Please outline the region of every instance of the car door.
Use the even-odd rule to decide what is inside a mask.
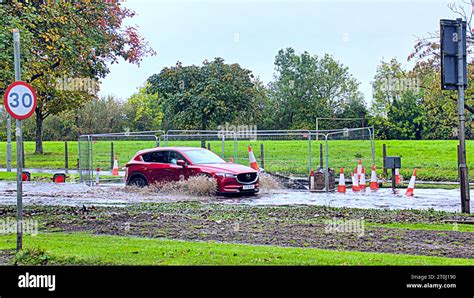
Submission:
[[[149,183],[153,184],[154,183],[160,183],[170,181],[169,172],[169,166],[170,168],[169,159],[169,151],[163,151],[154,151],[146,154],[142,157],[146,163],[147,169],[146,168],[147,173],[147,177],[149,177]]]
[[[189,165],[189,161],[180,153],[176,151],[170,151],[170,156],[169,154],[170,160],[170,177],[172,177],[173,181],[176,181],[188,179],[189,177],[193,175],[194,171],[192,168],[188,167],[189,166],[184,167],[177,165],[177,161],[179,160],[183,160],[185,161],[187,165]]]

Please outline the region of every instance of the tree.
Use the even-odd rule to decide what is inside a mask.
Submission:
[[[275,59],[276,72],[274,81],[270,85],[270,97],[275,110],[275,117],[278,121],[277,128],[282,129],[295,128],[308,129],[313,128],[316,118],[325,117],[336,117],[342,114],[345,108],[356,102],[365,105],[362,95],[359,90],[359,83],[349,72],[348,68],[327,54],[322,57],[312,56],[307,51],[298,56],[292,48],[279,51]]]
[[[207,130],[228,123],[236,124],[239,120],[251,125],[258,121],[257,106],[263,95],[258,85],[259,83],[254,77],[251,71],[241,68],[239,64],[226,64],[222,58],[215,58],[212,62],[204,61],[202,66],[183,66],[179,61],[176,66],[164,68],[159,74],[152,75],[148,80],[150,85],[147,89],[149,93],[156,94],[163,100],[163,129],[194,129]],[[243,114],[246,118],[242,119]]]
[[[94,99],[86,104],[78,111],[77,120],[78,127],[80,134],[110,133],[123,132],[128,123],[124,111],[123,104],[111,96],[107,96],[100,99]]]
[[[440,37],[440,32],[437,31],[418,38],[415,44],[414,49],[407,58],[408,62],[413,60],[417,63],[414,69],[422,78],[426,75],[433,77],[433,71],[435,76],[440,76],[441,68]],[[467,52],[470,57],[474,50],[474,31],[471,31],[474,14],[473,3],[463,2],[461,3],[452,3],[448,4],[448,8],[455,14],[467,22],[466,30],[467,44]],[[474,114],[474,88],[471,83],[465,93],[465,109]],[[433,89],[428,92],[433,94],[438,93],[438,100],[447,101],[453,101],[457,107],[457,94],[453,91],[447,91],[437,92]],[[472,59],[468,58],[468,69],[467,67],[468,82],[472,82],[474,78],[474,65],[469,63]],[[422,87],[425,89],[431,88],[440,89],[440,79],[437,84],[428,84]],[[470,5],[469,9],[466,5]]]
[[[120,58],[138,65],[144,56],[155,54],[148,44],[138,35],[136,27],[123,27],[123,21],[134,16],[134,12],[123,7],[118,3],[111,4],[101,0],[91,0],[89,1],[62,1],[58,3],[43,4],[43,1],[32,1],[31,5],[18,2],[0,6],[0,43],[6,47],[0,50],[0,92],[14,79],[11,30],[19,27],[22,38],[22,78],[35,87],[38,97],[38,105],[35,112],[36,120],[36,153],[42,153],[43,122],[47,117],[67,110],[76,109],[86,102],[95,98],[99,86],[95,83],[109,73],[108,63],[118,63]]]
[[[153,94],[147,93],[147,88],[152,87],[149,83],[139,89],[138,93],[132,95],[126,103],[125,108],[128,123],[130,131],[151,131],[160,130],[161,128],[163,116],[162,109],[162,104],[157,94]]]

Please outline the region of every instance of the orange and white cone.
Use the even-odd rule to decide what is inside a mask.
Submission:
[[[357,174],[351,173],[352,183],[352,191],[354,192],[358,192],[360,191],[358,179]]]
[[[338,192],[341,193],[346,193],[346,189],[344,173],[344,168],[341,168],[340,171],[340,175],[338,187]]]
[[[395,169],[395,181],[396,185],[398,185],[402,184],[401,178],[400,174],[399,169]]]
[[[251,146],[249,144],[248,148],[249,154],[250,167],[255,170],[258,171],[260,171],[260,169],[258,165],[254,154]]]
[[[119,176],[119,171],[117,157],[116,155],[114,158],[114,160],[112,172],[112,176]]]
[[[416,178],[416,169],[415,167],[413,174],[413,175],[410,180],[406,193],[406,196],[412,196],[414,195],[414,191]]]
[[[376,166],[375,163],[372,167],[371,179],[370,184],[370,189],[373,191],[377,191],[379,189],[378,180],[376,172]]]
[[[365,191],[366,189],[366,178],[365,171],[364,167],[362,167],[360,177],[359,187],[361,191]]]
[[[315,188],[315,174],[313,168],[310,173],[310,190],[314,190]]]
[[[361,176],[363,168],[362,163],[362,159],[361,161],[359,158],[358,163],[357,169],[355,173],[358,175],[358,178],[360,181],[361,177]]]

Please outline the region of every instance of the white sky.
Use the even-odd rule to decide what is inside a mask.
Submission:
[[[407,66],[407,57],[412,50],[416,37],[439,30],[439,19],[457,17],[446,7],[451,1],[442,0],[410,1],[344,1],[239,0],[222,1],[212,0],[127,0],[125,5],[139,14],[128,23],[138,25],[140,32],[157,52],[157,56],[146,58],[140,67],[123,62],[111,66],[111,72],[103,81],[101,95],[112,94],[124,100],[132,94],[152,75],[161,71],[163,67],[174,65],[179,59],[184,65],[199,64],[205,59],[211,60],[215,57],[222,57],[229,63],[239,63],[242,67],[250,69],[266,83],[272,80],[274,71],[274,57],[281,48],[292,47],[298,52],[307,51],[313,54],[321,55],[328,53],[348,67],[350,71],[361,83],[361,90],[369,104],[372,98],[371,85],[377,66],[382,59],[388,60],[395,57]]]

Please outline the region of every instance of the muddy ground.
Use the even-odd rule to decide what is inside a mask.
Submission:
[[[380,252],[463,258],[474,258],[474,240],[473,233],[456,231],[455,225],[451,231],[415,230],[375,227],[374,224],[395,223],[442,223],[446,220],[470,220],[474,218],[456,214],[434,211],[369,210],[365,209],[333,208],[321,206],[266,207],[225,205],[199,202],[183,202],[179,203],[152,203],[131,205],[126,207],[78,207],[26,206],[25,219],[38,220],[41,232],[75,232],[80,231],[100,234],[175,239],[199,241],[211,241],[294,247],[310,247],[328,249],[370,252]],[[328,220],[364,220],[363,235],[359,229],[355,232],[331,232],[327,230]],[[11,206],[0,206],[0,216],[13,218],[16,210]]]

